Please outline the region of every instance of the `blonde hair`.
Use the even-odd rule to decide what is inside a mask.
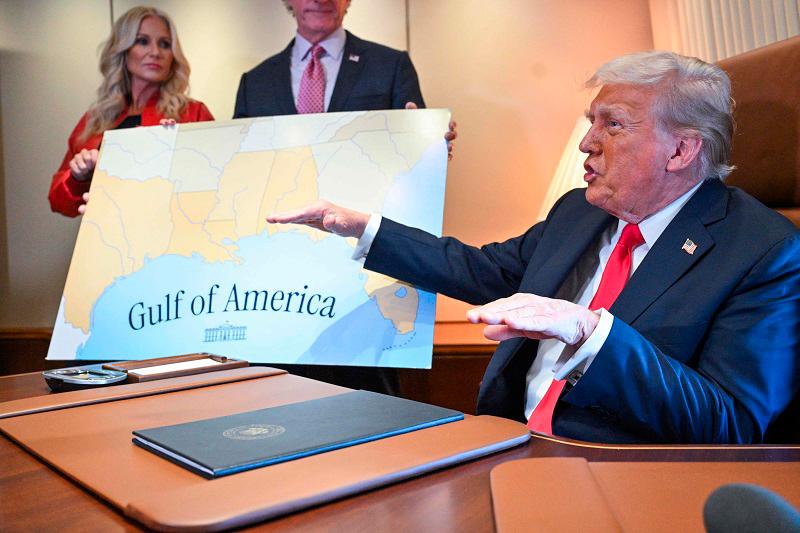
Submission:
[[[100,44],[102,48],[99,67],[104,79],[97,91],[97,99],[88,112],[87,124],[82,136],[84,140],[89,137],[103,132],[112,126],[120,115],[131,103],[131,83],[127,65],[127,52],[135,43],[142,20],[149,16],[160,17],[170,30],[173,59],[168,77],[161,85],[159,98],[156,108],[162,116],[177,120],[189,101],[187,94],[189,84],[190,66],[182,51],[174,23],[166,13],[154,7],[136,6],[117,19],[107,40]]]

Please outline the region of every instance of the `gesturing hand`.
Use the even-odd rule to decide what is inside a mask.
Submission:
[[[79,181],[85,181],[90,180],[98,158],[98,150],[94,149],[89,150],[83,149],[73,157],[68,164],[73,178]]]
[[[510,297],[501,299],[466,312],[469,322],[488,324],[483,333],[487,338],[500,341],[516,337],[525,337],[533,339],[544,339],[555,338],[568,345],[581,346],[596,328],[600,316],[587,308],[567,301],[552,299],[531,294],[518,293]]]
[[[345,237],[353,237],[360,238],[369,222],[369,215],[367,214],[337,206],[326,201],[321,200],[295,210],[270,215],[265,219],[271,223],[291,223],[302,224]]]

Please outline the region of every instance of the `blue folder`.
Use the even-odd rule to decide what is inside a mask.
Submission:
[[[134,431],[133,443],[207,478],[214,478],[359,444],[463,419],[463,413],[445,408],[362,390],[296,403],[186,423]]]

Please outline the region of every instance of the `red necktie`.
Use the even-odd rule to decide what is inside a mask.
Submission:
[[[645,242],[637,224],[628,224],[623,229],[619,240],[612,252],[604,270],[597,290],[589,306],[592,311],[602,308],[609,309],[621,292],[630,275],[633,249]],[[529,429],[541,433],[552,434],[552,418],[554,409],[566,383],[566,380],[553,380],[550,386],[541,400],[532,413],[527,425]]]
[[[297,110],[299,114],[312,113],[322,113],[325,111],[324,104],[324,100],[326,84],[325,77],[325,72],[320,60],[321,55],[326,51],[318,45],[314,45],[310,51],[310,58],[301,78],[297,104]]]

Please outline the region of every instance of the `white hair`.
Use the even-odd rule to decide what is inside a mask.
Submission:
[[[612,84],[663,85],[656,98],[656,111],[663,127],[672,132],[697,136],[703,141],[699,157],[701,176],[723,179],[735,168],[728,164],[731,152],[734,126],[733,113],[734,103],[730,95],[730,81],[726,73],[718,66],[707,63],[699,59],[664,51],[646,51],[621,56],[601,66],[586,83],[587,89]]]

